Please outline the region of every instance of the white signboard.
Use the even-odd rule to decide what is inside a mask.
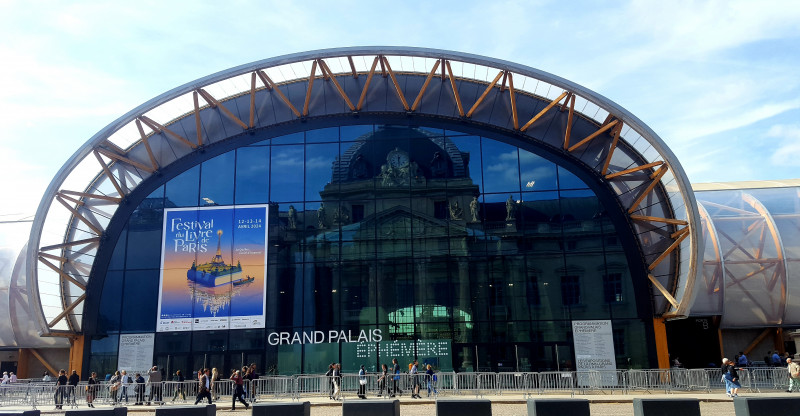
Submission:
[[[617,385],[616,365],[611,320],[578,320],[572,322],[573,337],[576,360],[576,368],[578,372],[578,385],[587,386]]]
[[[126,370],[129,376],[134,377],[137,372],[142,374],[145,378],[148,371],[153,365],[153,358],[155,334],[151,333],[143,334],[124,334],[120,335],[118,360],[118,364],[117,368],[120,370]]]

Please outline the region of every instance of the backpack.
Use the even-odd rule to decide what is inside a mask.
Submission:
[[[790,366],[790,374],[792,378],[800,378],[800,366],[796,363],[791,363]]]

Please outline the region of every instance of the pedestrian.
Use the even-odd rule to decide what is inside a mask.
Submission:
[[[0,383],[0,384],[4,385],[9,383],[9,377],[8,372],[3,372],[2,382],[1,380]]]
[[[329,386],[329,399],[333,399],[334,384],[333,381],[333,374],[335,363],[330,363],[327,371],[325,374],[325,378],[326,376]]]
[[[416,398],[420,399],[421,397],[419,394],[420,389],[420,385],[418,375],[418,364],[417,360],[414,360],[411,367],[410,374],[412,385],[412,398]]]
[[[772,365],[773,367],[777,367],[782,366],[780,356],[778,353],[778,351],[774,351],[772,355]]]
[[[438,392],[435,386],[437,376],[434,372],[431,365],[428,363],[426,371],[427,393],[427,397],[430,397],[433,391],[434,396],[438,396]]]
[[[379,398],[384,394],[384,390],[386,390],[386,394],[390,393],[389,392],[387,386],[388,371],[388,367],[385,363],[381,365],[381,376],[377,379],[379,391],[378,396]]]
[[[791,392],[800,390],[800,365],[792,360],[792,358],[788,358],[786,359],[789,376],[789,386],[786,392]]]
[[[393,358],[392,361],[393,365],[392,370],[393,377],[392,375],[393,387],[392,393],[389,397],[394,397],[398,394],[402,396],[403,392],[398,385],[401,377],[400,372],[400,367],[396,358]]]
[[[128,401],[128,389],[129,385],[133,382],[132,378],[128,375],[126,370],[122,370],[120,377],[120,392],[118,400],[121,403],[124,396],[126,404]]]
[[[723,377],[730,383],[730,387],[728,395],[730,397],[738,397],[738,391],[741,386],[739,379],[738,373],[734,363],[730,362],[727,358],[723,358]]]
[[[219,387],[217,383],[220,379],[220,376],[216,367],[212,369],[211,378],[211,388],[212,396],[216,402],[217,401],[219,400]]]
[[[119,371],[115,371],[114,375],[109,379],[109,394],[112,399],[113,404],[116,404],[118,400],[118,394],[120,389],[121,383],[121,374]]]
[[[14,372],[10,372],[10,376],[9,383],[12,384],[17,382],[17,377]]]
[[[76,400],[77,388],[80,381],[80,378],[76,371],[77,370],[72,370],[71,374],[68,379],[67,398],[69,403],[74,404]]]
[[[96,372],[91,372],[90,376],[87,381],[87,386],[85,387],[87,407],[94,408],[93,401],[97,393],[96,389],[98,384]]]
[[[65,396],[68,383],[68,379],[66,375],[66,371],[64,369],[60,369],[58,377],[56,381],[56,391],[54,396],[55,406],[56,409],[61,410],[63,405],[64,398]]]
[[[209,376],[205,373],[208,373],[208,369],[199,370],[197,375],[198,379],[198,394],[196,397],[195,405],[202,401],[203,398],[207,398],[208,404],[212,404],[212,398],[210,392],[210,383]]]
[[[738,364],[743,367],[749,365],[749,361],[747,357],[744,353],[745,352],[739,352],[739,355],[737,363]]]
[[[52,380],[52,379],[48,372],[46,370],[43,375],[42,381],[45,382],[51,382]]]
[[[358,375],[359,377],[359,384],[358,397],[362,399],[366,399],[366,389],[367,379],[366,375],[365,366],[361,365]]]
[[[147,381],[150,387],[150,392],[149,399],[146,405],[150,405],[151,401],[159,404],[163,404],[163,400],[162,393],[163,395],[162,376],[161,372],[157,366],[153,366],[148,372],[148,379]]]
[[[244,399],[245,394],[243,389],[244,379],[241,374],[240,370],[235,370],[229,379],[234,383],[233,399],[232,406],[232,410],[235,410],[236,402],[237,399],[244,405],[246,410],[250,407]]]
[[[136,400],[134,405],[144,405],[145,387],[145,380],[140,373],[136,373],[134,379],[134,392]]]
[[[340,398],[341,386],[340,382],[341,380],[341,367],[338,363],[334,365],[332,377],[334,388],[333,395],[333,399],[338,401],[341,397]]]
[[[172,398],[173,403],[180,395],[181,400],[186,400],[185,388],[184,384],[185,378],[180,370],[176,370],[176,371],[173,377],[173,382],[177,382],[176,385],[175,391]]]

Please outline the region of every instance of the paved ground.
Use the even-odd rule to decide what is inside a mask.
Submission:
[[[576,395],[575,398],[586,399],[590,401],[591,416],[633,416],[633,398],[695,398],[699,400],[702,416],[729,416],[734,414],[733,401],[722,393],[702,393],[689,392],[669,394],[602,394]],[[492,416],[527,416],[527,410],[524,397],[520,395],[503,395],[501,396],[486,396],[482,398],[492,400]],[[432,416],[436,414],[435,401],[431,399],[414,400],[404,396],[400,398],[402,416]],[[341,402],[334,402],[326,398],[306,398],[311,404],[311,416],[341,416]],[[231,412],[231,402],[227,400],[217,402],[218,413],[248,415],[252,413],[238,404],[235,412]],[[128,411],[138,416],[156,415],[154,406],[129,406]],[[746,393],[739,396],[776,397],[800,397],[798,394],[780,393]],[[55,410],[50,406],[40,406],[41,413],[52,415],[64,414],[64,411]],[[11,410],[29,410],[31,407],[0,407],[0,412]],[[570,398],[570,395],[543,395],[532,398]],[[474,399],[476,396],[456,396],[443,399],[457,398],[465,400]],[[352,401],[359,400],[354,397],[345,400]],[[78,408],[85,409],[85,405]],[[100,408],[107,406],[96,406]]]

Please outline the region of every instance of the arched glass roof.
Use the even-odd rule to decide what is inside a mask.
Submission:
[[[629,217],[649,271],[657,315],[684,316],[693,299],[694,266],[699,253],[699,217],[687,178],[673,154],[653,131],[632,114],[601,95],[559,77],[518,64],[469,54],[420,48],[388,47],[355,47],[306,52],[267,59],[222,71],[173,89],[131,110],[87,140],[68,160],[50,184],[37,211],[26,256],[26,273],[33,309],[32,313],[45,334],[79,334],[86,287],[104,231],[119,204],[144,180],[195,151],[249,131],[311,118],[365,114],[404,114],[410,117],[438,117],[497,129],[560,151],[604,179]]]
[[[690,313],[695,316],[722,315],[721,327],[736,328],[773,326],[795,326],[800,324],[800,250],[800,237],[797,232],[800,225],[800,180],[784,181],[719,183],[696,185],[696,195],[702,217],[703,233],[706,242],[701,277],[698,281],[696,301]]]

